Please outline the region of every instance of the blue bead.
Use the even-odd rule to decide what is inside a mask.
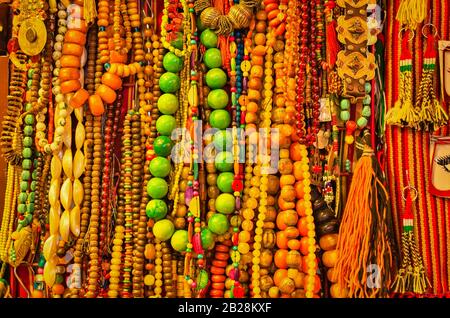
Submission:
[[[99,29],[99,31],[106,31],[106,28],[104,26],[100,26]]]
[[[110,68],[110,63],[105,63],[104,66],[104,67],[107,72]]]
[[[133,32],[138,32],[141,30],[137,27],[135,27],[134,29],[133,27]]]

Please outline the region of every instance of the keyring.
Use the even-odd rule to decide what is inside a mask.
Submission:
[[[406,200],[405,191],[408,190],[414,190],[414,196],[410,199],[413,201],[415,201],[417,199],[418,195],[418,190],[414,187],[410,185],[409,185],[405,187],[402,192],[402,196],[403,200],[407,201]]]
[[[422,34],[425,38],[429,38],[428,37],[425,33],[425,30],[427,26],[430,26],[431,29],[435,31],[434,32],[433,36],[436,37],[438,33],[438,31],[435,25],[431,23],[429,23],[425,24],[422,28]]]
[[[415,35],[415,31],[414,30],[410,30],[406,28],[401,28],[403,29],[400,29],[398,36],[401,41],[402,37],[402,31],[408,31],[412,32],[412,35],[410,39],[408,39],[409,42],[413,40]]]

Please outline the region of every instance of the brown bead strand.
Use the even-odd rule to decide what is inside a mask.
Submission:
[[[176,298],[176,291],[174,285],[172,266],[172,255],[173,251],[171,247],[165,242],[161,242],[163,256],[162,257],[163,278],[165,295],[166,298]]]
[[[146,228],[145,227],[145,221],[141,223],[142,212],[140,208],[142,192],[142,182],[144,153],[142,147],[142,142],[141,135],[142,125],[141,116],[137,113],[133,114],[132,130],[131,128],[132,136],[132,190],[133,236],[134,243],[133,252],[132,286],[132,295],[136,298],[143,298],[143,274],[144,256],[145,240],[144,242]],[[144,223],[144,228],[141,227],[142,223]]]
[[[122,160],[123,168],[121,168],[121,180],[123,177],[124,189],[123,193],[124,207],[124,212],[125,218],[124,222],[125,228],[124,253],[122,253],[123,261],[123,283],[120,295],[123,298],[131,298],[131,271],[133,259],[132,231],[133,210],[132,205],[132,148],[131,141],[132,135],[131,130],[133,115],[132,116],[133,111],[129,110],[126,115],[124,123],[124,127],[122,137],[123,148],[122,155]]]
[[[89,226],[89,255],[90,259],[88,277],[89,277],[88,284],[88,291],[85,296],[88,298],[92,298],[96,297],[98,290],[98,279],[100,275],[99,250],[98,248],[99,244],[99,237],[98,233],[99,231],[100,209],[100,191],[101,179],[102,159],[103,149],[102,126],[102,117],[94,117],[93,122],[93,140],[94,144],[93,149],[93,160],[91,188],[91,212]]]

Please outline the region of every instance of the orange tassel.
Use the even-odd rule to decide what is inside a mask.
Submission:
[[[337,24],[335,20],[333,20],[327,25],[326,29],[326,33],[328,58],[328,63],[331,69],[335,64],[337,59],[337,55],[339,51],[339,46],[336,34],[336,28]]]

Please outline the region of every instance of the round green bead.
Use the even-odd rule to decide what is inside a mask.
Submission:
[[[34,203],[35,201],[35,194],[34,192],[30,192],[28,195],[28,199],[30,203]]]
[[[215,200],[215,205],[216,211],[217,211],[224,214],[230,214],[234,212],[235,210],[235,199],[233,195],[229,193],[221,193]]]
[[[23,181],[27,181],[30,180],[31,174],[29,170],[24,170],[23,169],[22,174],[21,176]]]
[[[31,214],[33,214],[35,210],[35,206],[33,202],[32,204],[31,201],[27,206],[27,212]]]
[[[215,213],[209,218],[208,223],[208,229],[212,232],[219,235],[226,233],[229,228],[229,222],[227,216],[223,214],[219,213]]]
[[[149,180],[147,184],[147,192],[150,197],[154,199],[160,199],[164,197],[167,194],[168,190],[168,185],[165,179],[159,178],[156,177]]]
[[[234,180],[234,173],[230,172],[223,172],[219,174],[217,178],[217,185],[220,191],[227,193],[233,193],[232,184]]]
[[[20,181],[20,191],[25,192],[28,190],[28,182],[26,181]]]
[[[25,111],[30,111],[32,108],[32,104],[30,103],[26,103],[25,106]]]
[[[224,129],[225,130],[220,130],[215,133],[214,136],[213,141],[216,149],[221,150],[232,149],[232,133],[230,130]]]
[[[348,121],[350,119],[350,115],[349,111],[345,110],[344,110],[340,112],[340,119],[343,121]]]
[[[183,60],[171,52],[169,52],[164,55],[163,62],[163,66],[166,71],[175,73],[180,72],[183,66]]]
[[[32,181],[30,184],[30,189],[33,191],[37,190],[36,189],[37,182],[36,181]]]
[[[157,119],[156,124],[156,128],[160,135],[169,136],[170,136],[172,132],[176,127],[176,118],[170,115],[162,115]]]
[[[24,122],[25,120],[25,124],[29,125],[33,125],[34,123],[34,116],[31,114],[27,114],[25,117]]]
[[[216,48],[211,48],[207,50],[206,51],[204,55],[204,60],[205,64],[209,69],[218,68],[222,66],[222,58],[220,50]]]
[[[32,161],[29,159],[24,159],[22,162],[22,168],[26,170],[30,170],[32,165]]]
[[[371,113],[371,107],[369,106],[364,106],[362,110],[361,115],[366,117],[370,117]]]
[[[26,125],[24,128],[24,135],[27,136],[32,136],[33,132],[34,131],[32,126]]]
[[[214,109],[222,109],[226,107],[228,105],[229,99],[228,95],[226,91],[222,89],[216,89],[210,91],[207,97],[207,101],[209,106]]]
[[[369,94],[371,91],[371,84],[368,82],[366,82],[365,85],[365,90],[366,94]]]
[[[157,157],[152,159],[149,166],[149,170],[151,174],[155,177],[158,177],[163,178],[169,175],[171,169],[171,165],[169,160],[164,157]]]
[[[165,136],[159,136],[154,140],[153,147],[156,155],[164,157],[166,157],[170,155],[173,144],[172,140],[169,137]]]
[[[212,232],[208,228],[204,228],[201,232],[200,235],[201,237],[202,247],[207,250],[213,248],[214,244],[214,237]]]
[[[188,231],[184,230],[179,230],[175,231],[171,238],[171,244],[172,248],[178,252],[184,252],[186,249],[189,242],[188,235]]]
[[[357,124],[359,128],[363,128],[367,125],[368,121],[365,117],[361,117],[357,120]]]
[[[167,215],[168,209],[167,205],[163,200],[157,199],[152,199],[154,200],[149,201],[146,207],[146,213],[147,217],[156,220],[156,221],[162,219]]]
[[[26,212],[27,208],[25,204],[22,203],[18,205],[18,211],[20,214],[24,214]]]
[[[22,203],[26,203],[28,198],[28,196],[26,192],[21,192],[18,197],[19,202]]]
[[[222,172],[227,172],[232,171],[233,167],[233,156],[231,152],[224,151],[219,153],[218,153],[215,158],[215,165],[216,169]]]
[[[223,88],[226,85],[227,81],[227,76],[225,72],[220,68],[213,68],[208,71],[206,75],[206,82],[207,86],[213,89]]]
[[[201,33],[200,38],[201,43],[207,48],[216,48],[218,43],[218,37],[216,34],[216,33],[209,29],[206,29]]]
[[[159,111],[163,114],[167,115],[171,115],[175,113],[178,110],[179,104],[178,98],[173,94],[168,93],[161,95],[158,99],[157,104]]]
[[[32,138],[27,136],[28,137],[24,137],[23,140],[23,146],[26,147],[31,147],[33,143],[33,139]]]
[[[342,99],[340,102],[340,108],[343,110],[348,110],[350,107],[350,101],[347,99]]]
[[[231,121],[231,117],[229,113],[225,110],[221,109],[217,110],[214,110],[210,115],[209,119],[210,123],[213,128],[221,129],[225,129],[229,126]]]
[[[364,99],[363,100],[363,104],[366,105],[370,105],[371,103],[371,96],[369,95],[365,95]]]
[[[160,89],[165,93],[173,93],[179,90],[180,88],[180,79],[178,75],[174,73],[170,72],[167,72],[162,75],[161,76],[159,81]]]
[[[37,170],[35,170],[37,169],[33,170],[32,175],[32,179],[35,180],[37,179]]]
[[[33,153],[31,149],[32,148],[24,148],[22,152],[23,157],[27,159],[31,158],[31,157]]]

